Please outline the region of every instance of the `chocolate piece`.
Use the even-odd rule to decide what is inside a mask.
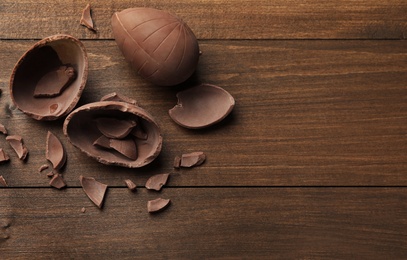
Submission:
[[[142,128],[140,124],[138,124],[138,125],[134,127],[130,133],[135,137],[139,139],[146,140],[148,139],[148,135]]]
[[[162,186],[166,184],[167,181],[170,174],[164,173],[166,174],[157,174],[150,177],[147,181],[145,185],[146,188],[151,190],[155,190],[157,191],[161,190]]]
[[[132,160],[136,160],[138,156],[137,153],[137,148],[136,144],[133,139],[129,138],[125,139],[110,139],[110,147],[126,157]]]
[[[124,102],[112,101],[99,101],[101,102],[90,103],[78,108],[69,115],[64,122],[63,131],[73,145],[91,157],[104,164],[115,165],[132,168],[136,168],[144,166],[150,163],[157,157],[161,150],[162,138],[159,127],[153,118],[148,112],[141,108]],[[137,149],[137,159],[132,160],[120,154],[112,149],[103,149],[94,143],[101,135],[98,126],[94,123],[97,118],[114,118],[120,121],[129,122],[137,122],[143,126],[143,128],[148,135],[148,139],[144,140],[134,138]]]
[[[184,127],[192,129],[197,129],[207,127],[219,122],[225,118],[232,110],[235,104],[234,98],[225,90],[217,86],[207,84],[203,84],[177,93],[178,104],[169,110],[170,117],[178,124]]]
[[[62,168],[66,162],[66,153],[64,148],[62,144],[58,138],[52,133],[49,130],[47,134],[46,149],[46,158],[50,161],[53,166],[53,168],[57,170]]]
[[[55,172],[53,171],[51,171],[47,173],[47,177],[52,178],[55,174]]]
[[[0,163],[3,163],[9,161],[10,159],[9,157],[1,147],[0,150]]]
[[[202,152],[191,152],[193,153],[183,154],[182,153],[180,166],[183,167],[192,167],[201,165],[205,160],[206,159],[206,155]]]
[[[86,208],[84,207],[82,207],[81,210],[82,213],[85,213],[86,212]]]
[[[6,139],[18,156],[20,160],[25,160],[28,153],[28,151],[23,142],[23,140],[21,136],[17,135],[9,135],[11,136],[7,136]]]
[[[103,135],[100,136],[100,137],[93,142],[93,145],[97,146],[101,148],[109,149],[111,148],[110,145],[110,139]]]
[[[95,32],[96,32],[96,28],[95,30],[94,25],[91,15],[91,9],[90,4],[87,4],[85,8],[83,9],[82,14],[80,21],[80,24]]]
[[[8,133],[7,129],[6,128],[3,124],[0,123],[0,133],[4,134],[5,135],[9,134]]]
[[[95,120],[98,128],[101,133],[107,137],[112,138],[123,138],[127,136],[131,131],[134,126],[136,126],[136,122],[134,121],[121,120],[113,118],[99,118]]]
[[[46,73],[38,82],[34,91],[34,97],[54,97],[59,95],[75,80],[76,76],[75,71],[73,67],[64,65],[53,69]]]
[[[148,201],[147,205],[147,209],[149,213],[153,213],[158,212],[164,209],[169,205],[170,201],[170,199],[166,199],[158,198],[157,199]]]
[[[116,101],[125,102],[133,105],[137,105],[137,101],[126,96],[121,95],[115,92],[108,94],[104,96],[99,100],[102,101]]]
[[[137,187],[134,183],[134,182],[129,179],[127,179],[126,178],[125,183],[129,190],[130,189],[131,191],[135,191]]]
[[[174,165],[173,163],[174,168],[178,168],[177,169],[180,167],[181,159],[179,156],[176,156],[174,159]]]
[[[0,184],[5,187],[8,187],[8,185],[6,181],[2,175],[0,175]]]
[[[114,37],[125,58],[142,77],[154,84],[164,86],[172,86],[183,82],[191,76],[196,69],[199,58],[199,49],[198,42],[194,34],[188,26],[178,17],[168,12],[151,8],[130,8],[114,14],[111,21]]]
[[[37,120],[55,120],[68,114],[75,106],[79,100],[86,83],[88,72],[88,60],[85,48],[79,40],[71,36],[60,34],[45,38],[32,46],[19,60],[14,68],[10,78],[10,93],[12,100],[16,107],[26,114]],[[53,89],[44,93],[51,94],[51,96],[40,98],[34,96],[35,91],[39,90],[38,84],[45,75],[56,68],[64,67],[69,63],[75,70],[76,77],[61,94],[52,97],[56,93]],[[62,85],[58,84],[57,90]]]
[[[50,167],[46,164],[44,164],[39,167],[39,172],[41,172],[49,168]]]
[[[104,197],[108,186],[95,180],[94,178],[90,177],[83,177],[81,174],[80,178],[80,182],[83,189],[85,193],[89,198],[97,207],[101,208],[102,206]]]
[[[58,189],[61,189],[66,186],[66,184],[61,174],[56,173],[56,175],[55,173],[49,183],[50,185],[51,186]]]

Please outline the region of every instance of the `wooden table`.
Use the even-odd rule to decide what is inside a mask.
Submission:
[[[82,10],[88,2],[80,0],[33,1],[0,0],[0,9],[0,121],[13,134],[21,134],[30,153],[26,162],[20,162],[1,134],[0,145],[11,157],[11,161],[0,166],[0,172],[10,187],[0,187],[0,259],[49,258],[107,259],[118,258],[171,258],[200,259],[204,258],[289,259],[407,259],[407,253],[407,6],[405,0],[304,1],[232,0],[129,1],[109,0],[90,1],[97,30],[96,34],[79,25]],[[86,87],[78,106],[99,100],[102,96],[114,91],[134,98],[158,120],[165,140],[160,156],[150,165],[137,170],[103,165],[88,157],[70,144],[62,131],[63,120],[44,122],[31,119],[12,105],[8,84],[13,67],[22,54],[38,40],[57,33],[66,33],[81,39],[89,54],[89,75]],[[168,10],[183,18],[196,34],[203,53],[196,73],[186,84],[172,88],[154,86],[140,78],[125,60],[112,37],[110,19],[113,13],[137,5]],[[168,110],[176,104],[175,92],[199,83],[211,83],[223,87],[236,98],[236,106],[231,115],[218,125],[204,130],[187,130],[175,124],[168,115]],[[45,142],[48,129],[60,138],[69,155],[63,174],[68,188],[59,191],[49,186],[49,179],[37,170],[45,162]],[[79,175],[93,177],[109,186],[102,209],[97,208],[85,195],[79,183]],[[172,166],[175,155],[195,151],[205,151],[208,160],[198,168],[174,170]],[[145,182],[152,174],[171,172],[170,181],[160,193],[144,189]],[[146,201],[160,197],[170,198],[172,202],[169,208],[158,214],[147,214]],[[125,186],[124,179],[132,179],[139,187],[133,194]]]

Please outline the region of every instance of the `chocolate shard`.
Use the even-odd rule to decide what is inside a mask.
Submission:
[[[80,178],[80,182],[83,189],[85,193],[94,204],[99,208],[101,208],[103,203],[104,197],[107,189],[107,185],[99,182],[94,179],[95,178],[89,177],[85,177],[81,175]]]
[[[135,143],[133,139],[129,138],[125,139],[110,139],[110,147],[126,157],[132,160],[136,160],[138,156],[136,143]]]
[[[133,128],[131,132],[132,135],[137,138],[142,140],[146,140],[148,139],[148,135],[142,128],[140,124],[139,124]]]
[[[112,138],[120,139],[126,137],[136,125],[137,124],[135,121],[131,121],[123,120],[112,118],[97,118],[96,121],[97,126],[100,132],[107,137]]]
[[[116,101],[128,103],[133,105],[137,105],[137,101],[126,96],[119,94],[115,92],[108,94],[104,96],[99,100],[102,101]]]
[[[178,169],[179,167],[180,169],[181,160],[182,159],[178,156],[177,155],[174,159],[174,162],[173,167]]]
[[[61,189],[66,186],[66,184],[61,174],[55,173],[49,183],[52,187],[59,189]]]
[[[44,164],[40,166],[38,170],[40,172],[41,172],[49,168],[50,167],[46,164]]]
[[[110,146],[110,139],[103,135],[102,135],[92,143],[94,144],[92,145],[102,148],[108,149],[112,148]]]
[[[1,147],[0,150],[0,163],[3,163],[9,161],[10,159],[9,157]]]
[[[149,213],[153,213],[158,212],[166,208],[170,203],[170,199],[166,199],[158,198],[157,199],[148,201],[147,205],[147,209]]]
[[[161,190],[162,186],[164,186],[166,183],[170,174],[166,173],[162,174],[160,174],[154,175],[148,179],[145,185],[146,188],[150,190],[154,190],[158,191]]]
[[[58,138],[52,133],[49,130],[47,134],[46,149],[46,156],[47,160],[49,160],[53,166],[53,168],[57,170],[62,168],[66,162],[66,153],[64,148],[62,144]]]
[[[82,207],[81,210],[82,213],[85,213],[86,212],[86,208],[84,207]]]
[[[46,173],[47,177],[52,178],[56,173],[53,171],[48,172],[47,175]]]
[[[7,136],[6,139],[18,156],[20,160],[25,160],[28,154],[28,150],[24,145],[22,137],[18,135],[9,135],[11,136]]]
[[[96,32],[93,21],[91,15],[91,9],[90,4],[87,4],[85,8],[82,11],[82,15],[80,20],[80,24],[95,32]]]
[[[134,182],[129,179],[127,179],[126,178],[125,183],[129,190],[130,189],[131,191],[135,191],[137,187],[135,183],[134,185]]]
[[[180,167],[185,167],[187,168],[201,165],[206,159],[206,155],[202,152],[191,152],[193,153],[183,154],[182,154],[181,158]]]
[[[8,133],[7,129],[6,128],[3,124],[0,123],[0,133],[4,134],[5,135],[9,134]]]
[[[8,185],[6,181],[2,175],[0,175],[0,184],[5,187],[8,187]]]
[[[38,82],[34,91],[34,97],[52,97],[59,96],[62,92],[64,90],[76,79],[76,73],[73,67],[64,65],[53,69],[44,75]]]

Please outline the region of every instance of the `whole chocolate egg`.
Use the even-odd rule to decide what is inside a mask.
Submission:
[[[115,40],[125,58],[141,76],[155,85],[166,86],[172,86],[183,82],[189,78],[196,69],[199,58],[199,48],[197,40],[191,29],[178,17],[166,11],[150,8],[131,8],[115,13],[112,17],[112,27]]]

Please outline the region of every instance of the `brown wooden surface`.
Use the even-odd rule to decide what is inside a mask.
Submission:
[[[87,1],[17,1],[1,0],[0,5],[0,123],[5,124],[10,133],[22,135],[30,153],[27,162],[19,161],[1,134],[0,145],[11,157],[11,162],[0,165],[0,173],[11,187],[0,187],[0,259],[53,258],[195,258],[368,259],[407,259],[407,155],[407,42],[403,40],[407,35],[407,3],[403,1],[229,1],[139,1],[137,5],[166,9],[181,16],[196,33],[203,53],[196,73],[188,82],[174,88],[156,87],[142,80],[124,60],[111,35],[110,18],[115,11],[134,6],[134,1],[90,1],[98,33],[94,34],[79,24],[80,14]],[[164,142],[162,153],[151,165],[140,169],[126,169],[101,165],[72,146],[62,134],[62,120],[51,122],[37,122],[12,106],[8,85],[10,74],[19,57],[37,40],[56,33],[68,33],[81,39],[87,49],[89,58],[89,77],[79,105],[95,101],[106,94],[116,91],[134,98],[156,118],[163,132]],[[236,107],[230,116],[220,124],[208,129],[195,131],[183,129],[170,120],[168,110],[177,103],[175,95],[177,91],[202,82],[219,85],[229,91],[236,99]],[[68,161],[63,173],[69,187],[61,191],[50,188],[45,173],[39,173],[38,168],[45,163],[45,140],[48,129],[60,138],[68,153]],[[104,207],[101,211],[93,205],[80,188],[79,175],[91,176],[109,185]],[[180,153],[204,150],[208,160],[199,168],[176,170],[172,168],[173,158]],[[145,191],[144,182],[154,173],[172,172],[167,186],[161,193]],[[146,201],[158,197],[169,198],[173,201],[166,211],[153,215],[147,214]],[[139,186],[137,193],[130,193],[123,182],[129,177]]]

